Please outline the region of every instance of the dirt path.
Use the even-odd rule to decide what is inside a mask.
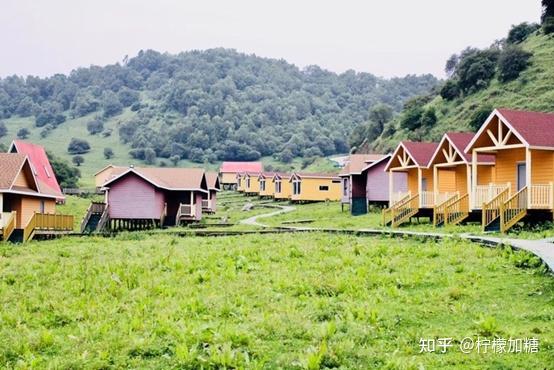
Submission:
[[[272,208],[278,208],[278,210],[273,212],[256,215],[246,219],[240,220],[241,225],[242,224],[261,227],[269,227],[268,225],[258,222],[258,218],[265,218],[274,216],[280,214],[290,212],[295,210],[295,207],[291,206],[285,206],[275,205],[267,206],[267,205],[263,207]]]

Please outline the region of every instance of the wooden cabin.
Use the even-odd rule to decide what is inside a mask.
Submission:
[[[53,236],[73,232],[73,216],[56,214],[56,200],[59,199],[60,193],[38,178],[36,166],[32,166],[26,155],[15,153],[0,153],[0,241],[26,242],[36,236]]]
[[[247,195],[258,195],[260,191],[260,187],[259,178],[260,173],[248,172],[247,171],[244,175],[244,193]]]
[[[85,217],[82,226],[82,230],[90,230],[87,225],[91,222],[95,224],[94,231],[128,229],[132,230],[146,228],[178,225],[182,223],[195,222],[202,219],[202,200],[204,195],[209,193],[207,180],[203,169],[191,168],[148,168],[130,167],[119,174],[110,178],[103,186],[106,200],[102,209],[93,210],[93,204]]]
[[[341,198],[341,180],[338,175],[328,174],[321,174],[293,173],[289,181],[292,185],[291,201],[298,202],[331,201],[339,201]]]
[[[435,226],[442,226],[446,224],[457,224],[463,221],[479,219],[481,214],[470,210],[471,179],[472,167],[471,156],[464,152],[466,147],[474,137],[474,133],[459,133],[449,132],[443,136],[430,161],[429,165],[433,170],[433,188],[435,199],[433,222]],[[491,174],[494,163],[494,156],[479,153],[477,163],[478,185],[489,185]]]
[[[432,218],[435,201],[433,178],[433,171],[429,166],[429,162],[439,143],[418,142],[402,141],[395,150],[385,168],[389,175],[389,207],[383,211],[383,223],[386,225],[397,226],[408,221],[413,217],[427,217]],[[395,178],[394,173],[402,172],[406,174],[407,190],[398,190],[394,182]]]
[[[245,183],[245,181],[246,173],[237,173],[236,178],[236,186],[235,188],[237,192],[241,192],[242,194],[245,190],[246,181]]]
[[[389,196],[388,191],[388,187],[389,183],[387,173],[383,172],[390,155],[374,154],[352,154],[346,161],[345,165],[339,175],[342,181],[341,200],[341,208],[343,211],[346,204],[352,215],[358,215],[367,213],[369,203],[388,203]],[[402,180],[397,178],[397,183]],[[396,174],[397,177],[401,174]]]
[[[258,173],[263,171],[263,166],[261,162],[236,162],[224,161],[220,167],[219,171],[220,181],[220,185],[225,189],[237,189],[238,185],[238,174],[247,172]]]
[[[94,174],[95,180],[95,185],[97,189],[100,189],[105,182],[111,178],[111,177],[119,174],[127,169],[127,167],[121,166],[116,166],[112,164],[109,164],[109,165],[103,168]]]
[[[275,173],[272,179],[272,182],[274,190],[274,200],[290,200],[292,193],[292,183],[289,181],[292,175],[284,173]]]
[[[554,113],[544,113],[503,109],[495,109],[483,124],[466,148],[466,152],[471,154],[472,162],[472,180],[471,209],[481,210],[483,231],[505,231],[521,221],[531,221],[552,220],[554,205]],[[489,178],[480,179],[476,164],[481,153],[495,156],[495,162]]]
[[[8,151],[10,153],[18,153],[27,156],[35,178],[41,188],[51,194],[56,194],[56,200],[60,203],[64,202],[65,198],[56,177],[45,150],[42,146],[20,140],[13,140]]]
[[[273,178],[275,174],[274,172],[261,172],[258,177],[259,187],[259,196],[266,198],[273,198],[275,193],[275,187],[273,184]]]
[[[206,172],[206,179],[208,187],[208,194],[202,194],[202,211],[208,213],[215,213],[217,208],[217,193],[221,190],[218,173],[214,172]]]

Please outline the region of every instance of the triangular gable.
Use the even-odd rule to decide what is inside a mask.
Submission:
[[[392,168],[417,168],[418,166],[415,160],[408,150],[407,150],[405,146],[401,141],[391,156],[390,160],[385,168],[385,171],[389,171]]]
[[[465,149],[465,153],[470,153],[475,148],[480,148],[487,147],[500,149],[516,145],[523,145],[529,148],[529,143],[524,138],[509,122],[496,108],[489,116],[477,132],[474,137]]]
[[[469,163],[468,159],[462,151],[463,149],[458,148],[448,135],[449,134],[444,134],[429,164],[430,165],[441,163],[465,163]]]
[[[28,158],[26,158],[21,167],[12,185],[12,189],[15,187],[23,187],[28,188],[35,191],[40,192],[37,180],[33,172],[30,162]]]
[[[376,166],[383,162],[389,162],[392,156],[391,154],[385,154],[381,159],[374,161],[370,163],[362,169],[362,173],[363,173]]]

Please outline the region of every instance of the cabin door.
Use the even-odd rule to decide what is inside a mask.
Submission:
[[[427,191],[427,180],[426,178],[422,178],[421,181],[421,187],[422,191]]]
[[[527,185],[526,178],[526,164],[524,163],[519,163],[521,164],[517,164],[517,188],[518,192],[520,190]]]

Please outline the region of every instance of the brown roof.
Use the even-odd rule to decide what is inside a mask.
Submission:
[[[413,159],[417,166],[422,167],[427,167],[427,166],[437,147],[439,143],[431,142],[420,142],[403,141],[401,142],[406,149],[408,153]]]
[[[317,178],[334,179],[338,179],[338,174],[328,173],[295,173],[290,177],[295,176],[296,176],[302,179],[303,178]]]
[[[468,163],[472,162],[471,154],[464,151],[467,145],[468,145],[475,135],[474,133],[460,132],[449,132],[444,135],[450,140],[453,145]],[[495,155],[478,154],[478,163],[489,163],[493,164],[495,161]]]
[[[219,190],[219,177],[217,172],[211,172],[211,171],[205,173],[207,184],[209,189],[215,189]]]
[[[348,159],[346,164],[339,174],[339,176],[345,176],[353,174],[361,174],[364,168],[369,164],[382,159],[386,155],[380,154],[351,154]]]
[[[0,189],[10,189],[21,170],[26,159],[26,156],[22,154],[10,153],[0,153]]]
[[[205,179],[204,170],[199,168],[168,168],[130,167],[116,175],[111,177],[104,185],[106,186],[126,174],[132,172],[142,177],[157,187],[169,190],[208,189]]]
[[[521,111],[506,109],[499,109],[497,110],[522,137],[530,146],[554,147],[554,113],[547,113],[527,111]]]

